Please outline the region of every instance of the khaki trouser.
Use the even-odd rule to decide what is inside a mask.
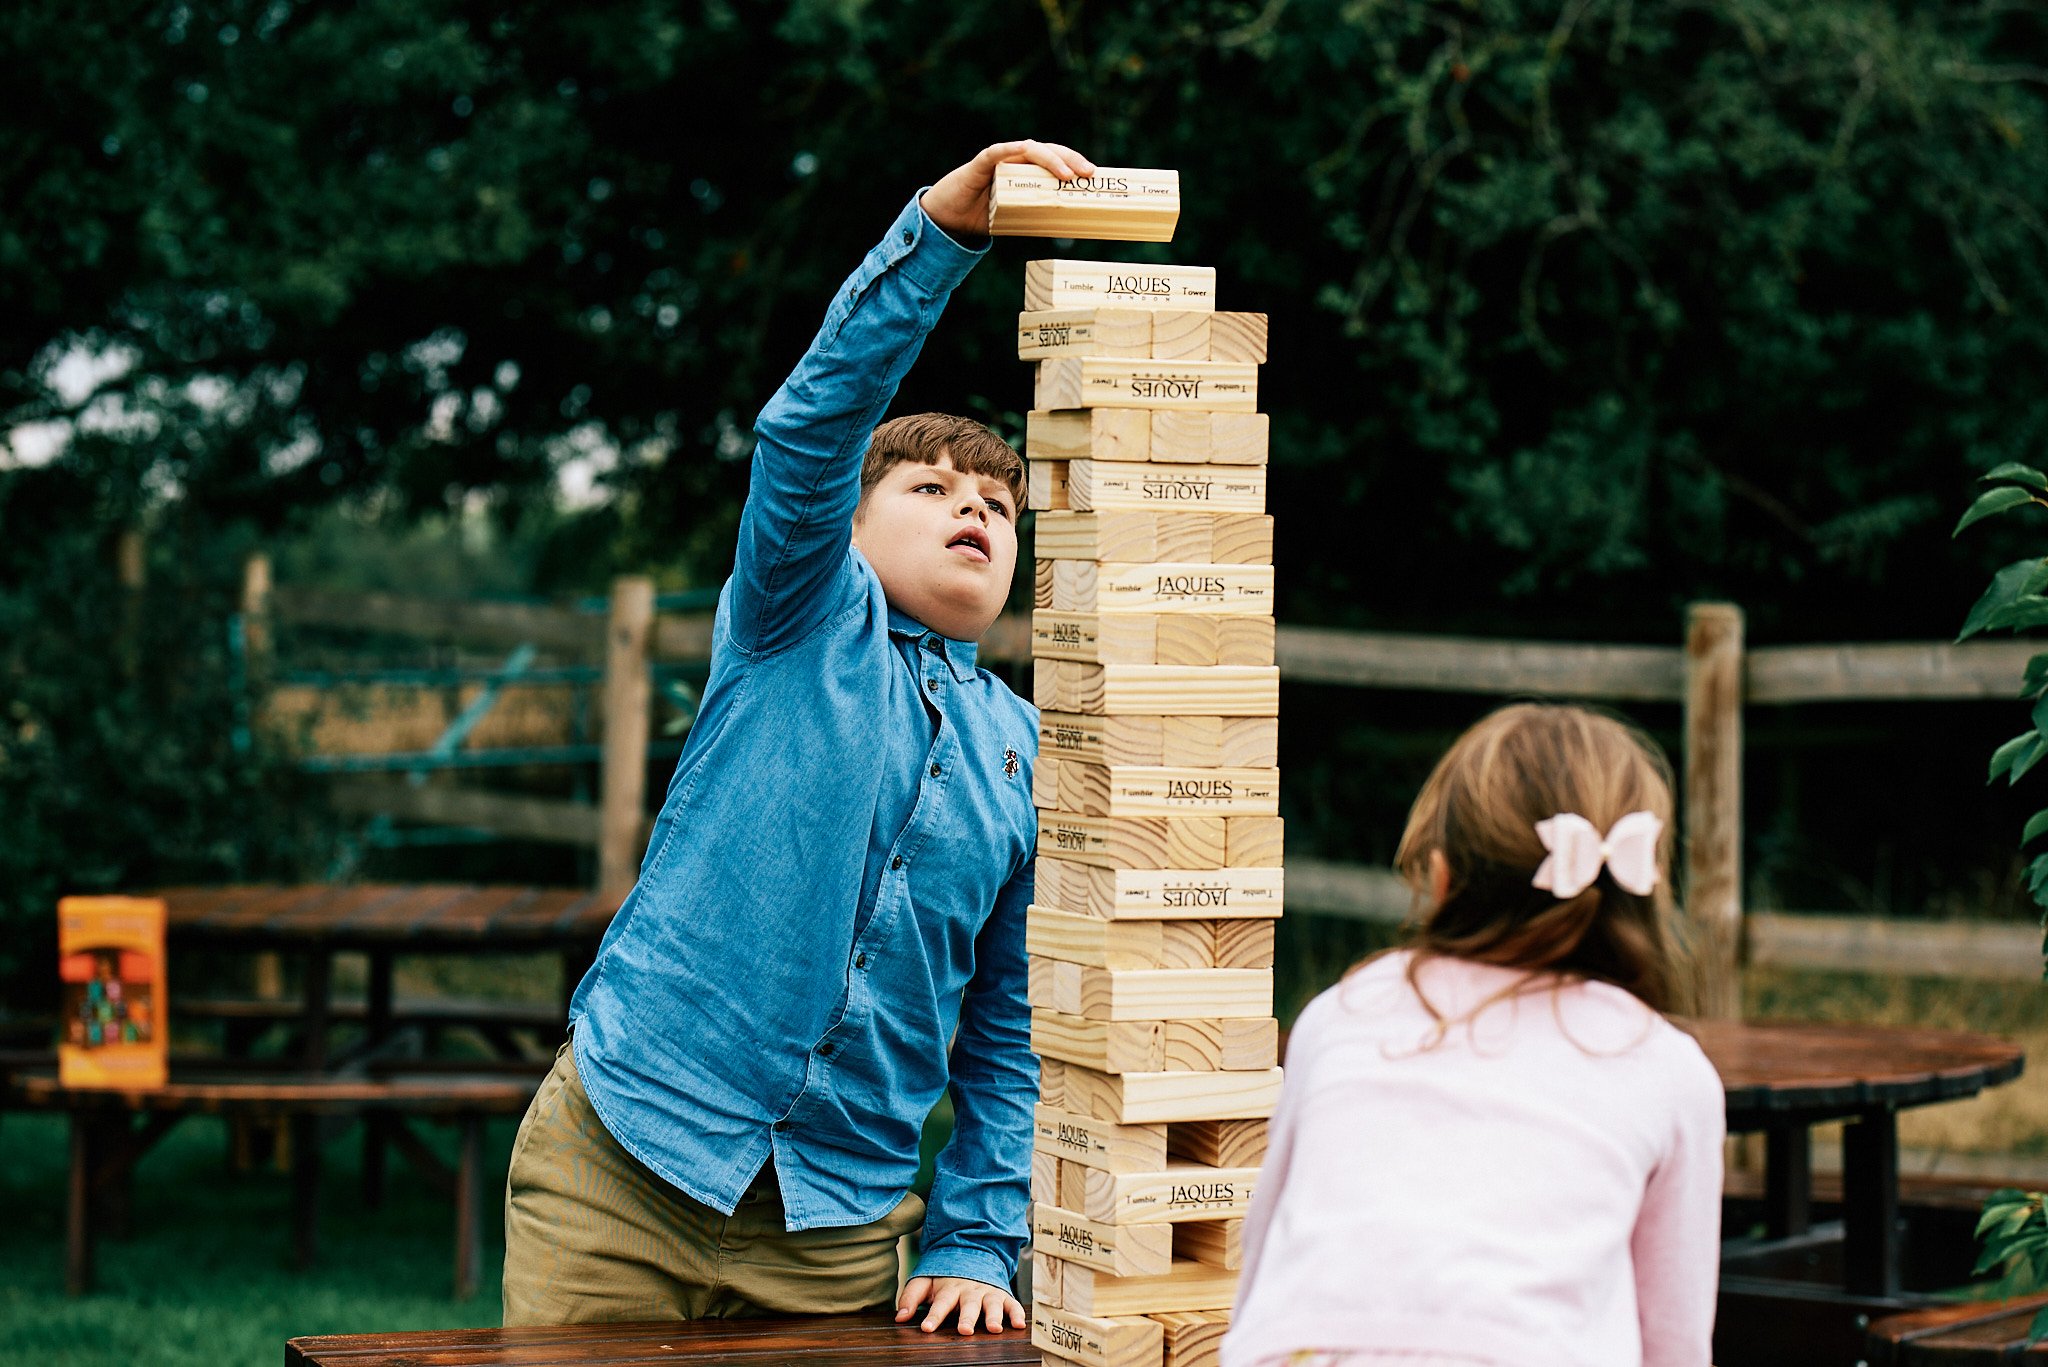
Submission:
[[[601,1124],[577,1076],[572,1051],[565,1046],[531,1104],[515,1139],[506,1198],[506,1261],[502,1283],[506,1326],[612,1321],[743,1317],[779,1313],[848,1313],[893,1303],[898,1281],[897,1239],[921,1225],[925,1203],[909,1192],[892,1213],[869,1225],[787,1232],[771,1160],[729,1218],[671,1185],[630,1155]]]

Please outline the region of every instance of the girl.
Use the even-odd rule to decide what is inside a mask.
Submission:
[[[1715,1299],[1724,1116],[1720,1080],[1694,1041],[1657,1014],[1676,1005],[1682,979],[1667,878],[1673,799],[1668,765],[1647,738],[1621,723],[1574,707],[1523,705],[1498,710],[1459,739],[1430,775],[1413,809],[1396,858],[1425,911],[1408,948],[1371,958],[1305,1008],[1293,1030],[1269,1155],[1244,1228],[1245,1264],[1222,1367],[1414,1367],[1476,1364],[1707,1367]]]

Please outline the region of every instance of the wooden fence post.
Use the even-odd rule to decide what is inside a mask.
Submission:
[[[1744,671],[1744,618],[1739,606],[1700,602],[1688,610],[1685,652],[1683,853],[1685,903],[1699,953],[1699,1013],[1709,1018],[1736,1019],[1741,1011],[1740,957],[1742,928],[1741,841],[1742,714]]]
[[[655,591],[651,578],[628,575],[614,580],[607,623],[598,875],[598,891],[622,898],[632,888],[642,853],[643,814],[651,700],[649,646],[654,618]]]

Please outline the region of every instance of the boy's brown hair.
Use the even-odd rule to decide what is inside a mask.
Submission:
[[[961,417],[936,413],[923,413],[891,419],[875,429],[862,467],[860,489],[863,500],[888,470],[899,464],[913,461],[930,466],[949,454],[955,468],[970,474],[998,479],[1007,486],[1020,511],[1025,503],[1025,463],[1011,446],[983,424]]]
[[[1612,983],[1659,1010],[1684,1009],[1693,987],[1676,931],[1668,876],[1674,833],[1673,781],[1669,762],[1647,735],[1620,720],[1575,706],[1520,704],[1498,709],[1459,738],[1431,773],[1413,807],[1395,859],[1419,899],[1430,897],[1429,854],[1440,850],[1451,875],[1446,895],[1411,932],[1411,971],[1430,956],[1449,956],[1538,973],[1554,972]],[[1624,814],[1648,810],[1664,822],[1658,850],[1659,881],[1649,894],[1635,894],[1619,886],[1607,870],[1576,897],[1562,899],[1531,882],[1547,853],[1535,824],[1559,813],[1577,813],[1605,834]]]

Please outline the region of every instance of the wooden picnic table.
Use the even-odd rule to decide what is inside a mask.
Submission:
[[[296,1338],[286,1345],[286,1367],[479,1367],[516,1363],[521,1367],[596,1367],[606,1364],[685,1362],[695,1367],[756,1367],[801,1361],[807,1367],[1014,1367],[1040,1367],[1041,1355],[1026,1330],[964,1336],[949,1330],[926,1335],[915,1327],[898,1327],[886,1313],[849,1316],[610,1324],[541,1328],[479,1329]]]
[[[1968,1096],[2019,1077],[2025,1062],[2020,1047],[1995,1037],[1952,1031],[1850,1024],[1696,1021],[1687,1023],[1723,1078],[1729,1131],[1765,1134],[1764,1230],[1760,1238],[1742,1231],[1724,1239],[1716,1359],[1726,1367],[1753,1362],[1856,1362],[1869,1319],[1926,1303],[1902,1287],[1897,1115],[1900,1110]],[[1812,1218],[1811,1126],[1844,1120],[1841,1221],[1822,1224]],[[1814,1264],[1833,1270],[1832,1285],[1801,1274]]]
[[[2048,1363],[2048,1342],[2029,1353],[2028,1340],[2032,1322],[2048,1305],[2048,1296],[2035,1295],[2011,1300],[1950,1305],[1889,1317],[1870,1326],[1864,1358],[1872,1367],[1991,1367],[1995,1364]]]

